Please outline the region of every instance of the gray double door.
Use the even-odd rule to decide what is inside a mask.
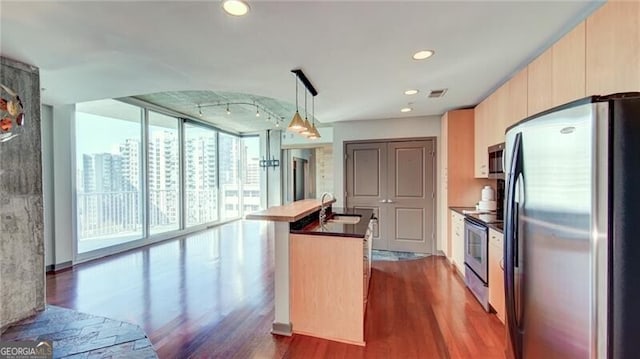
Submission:
[[[373,249],[428,253],[433,253],[435,237],[435,139],[422,140],[359,142],[346,144],[346,191],[345,200],[348,207],[372,209],[379,220],[374,232]]]

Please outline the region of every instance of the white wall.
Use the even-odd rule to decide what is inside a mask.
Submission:
[[[335,207],[344,206],[344,142],[360,140],[382,140],[403,138],[436,137],[437,153],[437,169],[436,178],[438,183],[441,178],[440,156],[441,116],[425,116],[423,117],[416,117],[380,120],[340,122],[334,123],[334,139],[333,146],[334,162],[333,166],[334,182],[334,194],[337,200]],[[437,193],[436,213],[437,239],[441,237],[439,223],[440,193]],[[438,241],[437,250],[442,250],[440,241]],[[440,190],[440,186],[436,182],[436,188]]]
[[[55,264],[54,259],[54,193],[53,189],[54,185],[53,164],[53,107],[46,105],[41,105],[41,138],[42,160],[42,177],[44,224],[45,267]]]
[[[324,144],[329,144],[333,143],[333,134],[334,130],[330,127],[325,127],[321,128],[317,128],[321,136],[320,138],[313,140],[308,139],[301,135],[288,131],[283,131],[281,136],[282,140],[282,148],[287,148],[317,147]]]
[[[53,180],[54,202],[54,237],[55,241],[54,250],[54,265],[66,264],[73,260],[73,243],[75,236],[75,223],[73,214],[75,210],[73,203],[73,170],[76,166],[71,163],[75,160],[73,144],[74,138],[75,105],[63,105],[53,107]]]

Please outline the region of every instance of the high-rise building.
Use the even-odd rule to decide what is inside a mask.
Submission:
[[[176,132],[166,131],[155,131],[149,140],[148,149],[148,157],[149,205],[149,218],[151,227],[166,225],[170,225],[175,226],[179,221],[179,152],[178,137]]]

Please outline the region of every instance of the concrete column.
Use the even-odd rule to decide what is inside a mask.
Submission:
[[[43,309],[45,303],[43,209],[40,118],[40,93],[39,70],[32,66],[4,58],[0,58],[0,83],[17,92],[23,104],[25,116],[25,125],[15,130],[21,135],[6,142],[0,143],[0,332],[12,323],[30,316]],[[8,93],[2,92],[3,97],[8,97]]]

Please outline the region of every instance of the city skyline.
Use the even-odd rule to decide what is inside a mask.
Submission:
[[[76,146],[77,168],[77,202],[79,239],[115,239],[119,241],[142,237],[143,215],[142,180],[142,159],[147,156],[147,181],[148,215],[150,234],[180,229],[179,221],[183,201],[180,197],[180,157],[177,119],[167,117],[159,120],[169,124],[175,119],[175,127],[149,125],[147,151],[143,151],[140,130],[141,122],[119,120],[86,113],[77,113],[77,137],[84,139]],[[239,137],[218,133],[212,129],[186,123],[184,129],[185,152],[182,157],[185,168],[185,221],[187,226],[208,223],[227,218],[237,218],[243,211],[254,211],[260,208],[258,137],[243,140]],[[107,127],[100,122],[112,123]]]

